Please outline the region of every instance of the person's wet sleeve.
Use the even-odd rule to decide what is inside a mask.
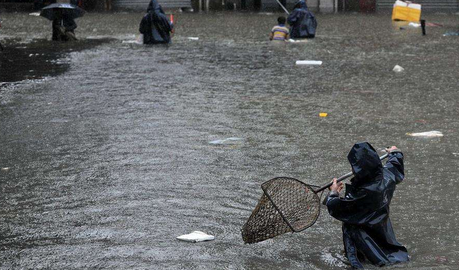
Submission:
[[[294,24],[298,19],[298,11],[295,10],[288,16],[287,21],[289,24],[290,25]]]
[[[394,151],[390,153],[389,154],[388,159],[386,163],[385,168],[389,170],[394,176],[394,179],[397,184],[403,181],[404,179],[404,168],[403,153],[399,151]]]
[[[139,26],[139,32],[143,34],[147,33],[148,32],[147,25],[148,27],[148,23],[147,16],[144,16],[141,21],[140,25]]]
[[[343,222],[350,224],[359,225],[367,223],[367,217],[369,212],[374,211],[371,206],[365,207],[367,199],[366,197],[370,195],[369,194],[362,196],[358,198],[340,198],[338,192],[330,192],[330,193],[326,200],[326,204],[329,214],[333,217]]]

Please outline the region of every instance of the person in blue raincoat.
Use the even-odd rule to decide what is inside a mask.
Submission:
[[[375,265],[380,266],[409,261],[407,249],[397,241],[389,216],[389,206],[397,184],[403,181],[404,177],[403,153],[394,146],[388,149],[388,162],[383,166],[375,150],[368,142],[355,144],[348,155],[348,159],[351,165],[354,176],[351,180],[351,185],[347,184],[344,198],[339,197],[339,193],[343,187],[342,183],[337,183],[335,178],[331,187],[331,191],[325,202],[331,216],[343,222],[342,225],[343,239],[346,256],[353,268],[363,268],[362,262],[366,260]]]
[[[310,38],[314,38],[315,36],[317,25],[317,21],[314,15],[309,11],[307,6],[305,0],[300,0],[295,4],[293,12],[288,16],[287,21],[290,26],[290,37],[293,39]]]
[[[164,12],[161,7],[156,0],[151,0],[151,1],[147,9],[147,14],[142,18],[139,29],[140,33],[142,33],[144,38],[143,43],[146,44],[166,44],[171,42],[171,33],[173,33],[173,25],[167,18]]]

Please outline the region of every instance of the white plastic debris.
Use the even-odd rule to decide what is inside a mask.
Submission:
[[[403,72],[404,70],[404,68],[398,65],[395,65],[393,69],[394,72]]]
[[[421,27],[421,24],[412,22],[411,23],[410,21],[409,26],[416,27]]]
[[[6,171],[4,172],[9,171],[10,168],[8,167],[4,167],[0,169],[2,170],[0,171]]]
[[[443,136],[442,132],[438,131],[427,131],[429,132],[412,133],[406,133],[406,135],[414,137],[443,137]]]
[[[242,138],[234,137],[230,137],[225,139],[220,140],[216,140],[208,142],[211,144],[226,144],[237,141],[241,141],[244,139]]]
[[[193,231],[192,233],[184,235],[178,236],[177,239],[182,241],[191,242],[195,242],[193,243],[205,241],[210,241],[215,239],[215,237],[211,235],[209,235],[201,231]]]
[[[309,41],[306,39],[295,40],[293,39],[289,39],[286,41],[293,43],[305,43]]]
[[[188,37],[189,40],[199,40],[199,37]]]
[[[40,12],[32,12],[34,13],[29,13],[30,16],[40,16]]]
[[[296,65],[322,65],[322,61],[308,60],[298,60],[297,62],[296,60]]]

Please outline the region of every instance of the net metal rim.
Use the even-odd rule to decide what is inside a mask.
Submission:
[[[302,181],[295,178],[279,176],[266,181],[261,185],[263,192],[271,202],[276,209],[278,211],[282,218],[293,232],[300,232],[305,230],[314,225],[320,216],[321,207],[319,206],[318,212],[313,221],[307,226],[298,230],[294,228],[286,218],[283,212],[278,208],[276,204],[268,193],[266,189],[265,184],[266,184],[271,181],[275,181],[277,179],[287,179],[296,181],[302,184],[310,190],[317,197],[319,205],[322,196],[319,197],[313,188],[312,189],[313,185],[311,185],[307,184]]]

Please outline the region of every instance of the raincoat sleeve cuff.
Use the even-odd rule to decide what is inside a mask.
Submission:
[[[336,191],[332,191],[330,192],[328,197],[338,197],[339,195],[340,194]]]

